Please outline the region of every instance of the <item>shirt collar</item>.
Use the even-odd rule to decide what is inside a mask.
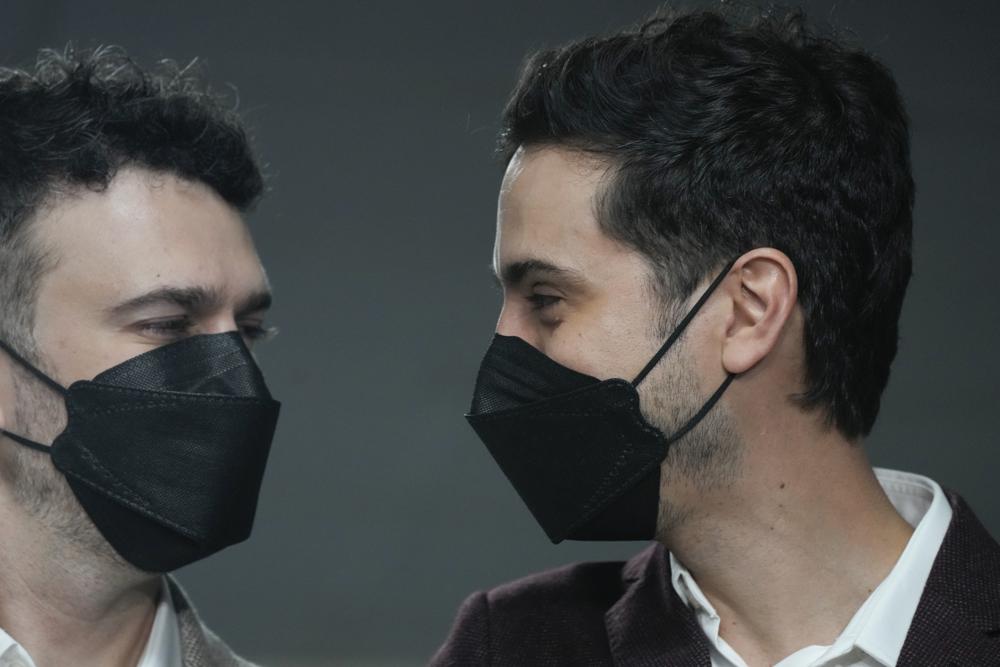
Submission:
[[[17,664],[17,658],[20,658],[21,662],[26,664],[26,667],[34,667],[34,664],[21,646],[8,634],[2,629],[0,629],[0,664]]]
[[[844,654],[856,647],[888,667],[896,664],[932,566],[952,518],[952,510],[940,486],[931,479],[910,473],[876,468],[875,474],[897,512],[914,528],[914,532],[893,569],[858,610],[838,639],[822,655],[830,658]],[[736,665],[743,661],[732,660],[732,649],[719,637],[720,617],[689,571],[670,553],[671,582],[679,597],[694,611],[699,624],[712,645]],[[807,647],[814,653],[818,647]]]
[[[162,586],[156,613],[147,643],[142,656],[138,662],[136,667],[182,667],[180,635],[176,611],[174,607],[169,588],[164,578]]]
[[[929,478],[913,474],[885,469],[876,469],[876,474],[896,510],[915,530],[895,566],[880,586],[881,592],[868,620],[858,635],[856,645],[867,653],[889,665],[895,665],[897,661],[935,559],[951,521],[953,512],[940,486]]]

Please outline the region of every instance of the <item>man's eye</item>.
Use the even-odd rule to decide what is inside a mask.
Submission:
[[[268,340],[274,337],[277,333],[277,327],[264,326],[260,324],[246,324],[240,326],[240,333],[247,341],[254,342]]]
[[[535,293],[527,297],[527,299],[532,305],[532,310],[543,310],[552,306],[562,300],[561,297],[547,294],[541,294]]]
[[[142,323],[139,327],[144,334],[165,338],[170,338],[182,336],[191,328],[192,324],[189,318],[184,317],[161,320],[154,320]]]

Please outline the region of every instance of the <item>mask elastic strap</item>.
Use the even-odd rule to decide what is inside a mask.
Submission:
[[[737,376],[736,374],[729,374],[723,382],[715,392],[695,415],[690,418],[681,429],[670,436],[667,440],[667,446],[679,440],[697,425],[711,410],[720,399],[728,387]]]
[[[638,386],[666,353],[681,335],[694,317],[728,274],[734,265],[736,260],[730,262],[714,280],[677,326],[668,338],[646,365],[632,381],[633,386]],[[723,386],[729,386],[727,381]]]
[[[4,341],[0,339],[0,347],[4,350],[15,360],[28,370],[49,387],[61,395],[65,395],[68,391],[63,386],[48,376],[29,362]]]
[[[6,430],[0,429],[0,434],[4,435],[14,441],[29,448],[48,454],[52,454],[51,447],[28,439]]]

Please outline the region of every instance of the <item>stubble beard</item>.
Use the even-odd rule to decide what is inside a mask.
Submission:
[[[716,404],[692,430],[670,446],[661,468],[660,496],[656,534],[658,540],[667,544],[671,534],[690,519],[697,506],[691,502],[691,493],[708,493],[729,487],[741,477],[743,469],[743,445],[736,429],[733,417],[721,402]],[[713,390],[705,391],[700,384],[683,336],[647,379],[648,386],[642,394],[642,407],[650,422],[668,437],[679,430],[701,409]],[[677,488],[687,491],[685,501],[677,500],[671,492]]]
[[[113,571],[137,574],[141,572],[122,558],[103,537],[76,498],[64,476],[55,469],[50,456],[9,441],[3,448],[3,461],[0,470],[14,500],[60,547],[60,559],[67,568],[73,566],[106,572]],[[41,385],[38,379],[18,367],[12,372],[15,401],[11,431],[40,443],[50,444],[65,426],[65,409],[63,399],[50,389]]]

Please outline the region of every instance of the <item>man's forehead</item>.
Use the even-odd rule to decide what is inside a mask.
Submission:
[[[500,206],[555,206],[571,204],[593,208],[594,196],[608,175],[608,163],[576,150],[554,146],[520,147],[510,161],[505,172],[500,191]]]
[[[172,175],[155,173],[139,168],[125,168],[120,171],[106,188],[99,190],[79,190],[54,200],[32,224],[38,229],[36,237],[52,247],[66,246],[64,255],[85,258],[84,249],[91,255],[128,249],[137,250],[145,246],[162,254],[169,253],[173,246],[187,245],[194,249],[209,243],[230,243],[248,236],[240,214],[207,185],[188,181]],[[151,260],[154,256],[144,256],[143,260]]]
[[[591,158],[582,157],[576,152],[558,148],[518,149],[507,171],[499,199],[497,232],[493,258],[494,273],[504,282],[517,282],[509,279],[529,272],[544,272],[568,281],[600,272],[600,264],[615,255],[629,250],[605,234],[598,221],[595,204],[595,196],[606,175],[606,168]]]
[[[237,300],[250,293],[265,291],[267,280],[247,228],[238,212],[207,187],[164,174],[154,178],[140,170],[126,170],[118,174],[107,190],[66,198],[49,211],[47,217],[39,219],[36,238],[52,257],[54,267],[42,280],[66,295],[94,303],[126,300],[163,286],[186,288],[193,286]]]

